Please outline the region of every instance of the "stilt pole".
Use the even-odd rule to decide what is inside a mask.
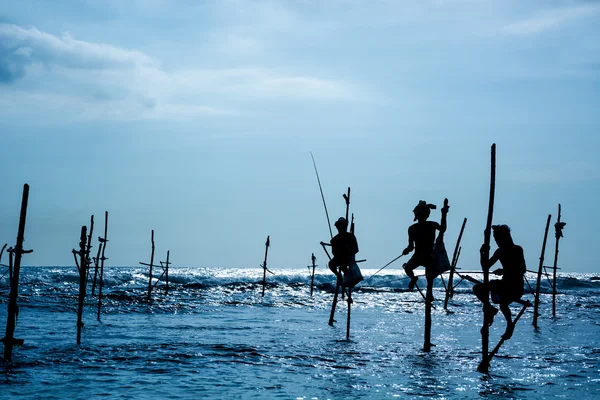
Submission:
[[[314,254],[313,252],[311,256],[312,266],[311,281],[310,292],[311,298],[313,295],[314,279],[315,271],[316,263],[315,265],[316,259],[316,258]],[[311,267],[309,266],[308,268],[310,269]]]
[[[152,246],[151,255],[149,267],[149,280],[147,296],[148,301],[151,300],[152,283],[153,271],[153,264],[155,248],[154,237],[154,230],[152,230],[151,233],[151,244]]]
[[[268,236],[265,245],[265,252],[264,261],[262,265],[263,269],[263,273],[262,292],[262,297],[264,297],[266,284],[266,276],[267,270],[268,272],[267,265],[268,249],[270,245],[270,236]]]
[[[496,145],[492,143],[491,150],[491,162],[490,185],[490,192],[486,227],[484,231],[484,243],[481,256],[484,260],[489,260],[489,252],[493,215],[495,188],[496,156]],[[484,311],[483,325],[481,329],[482,343],[482,359],[478,367],[478,371],[482,373],[488,373],[489,369],[488,346],[489,348],[489,328],[487,324],[487,320]],[[484,286],[488,292],[486,296],[486,302],[484,305],[484,310],[489,300],[489,268],[483,267],[483,282]]]
[[[107,237],[108,215],[108,211],[105,211],[104,237],[99,239],[101,249],[102,249],[101,253],[100,262],[99,286],[98,300],[97,315],[97,319],[100,320],[100,316],[102,303],[102,295],[104,280],[103,282],[104,263],[107,259],[105,256],[105,251],[108,240]]]
[[[429,352],[432,346],[431,341],[431,326],[432,322],[431,315],[433,299],[433,285],[435,277],[431,272],[426,270],[426,278],[427,284],[425,300],[425,318],[424,337],[424,341],[423,352]],[[449,206],[448,205],[448,200],[447,197],[444,201],[442,211],[442,226],[446,226],[446,217]],[[438,237],[442,237],[443,239],[444,232],[440,232]]]
[[[86,251],[87,231],[86,225],[81,227],[80,246],[79,251],[72,250],[80,256],[79,265],[79,272],[80,276],[78,301],[77,322],[77,345],[81,345],[81,331],[83,327],[83,313],[86,291],[87,269]]]
[[[500,348],[506,340],[503,335],[500,340],[494,349],[489,353],[487,361],[488,366],[494,356],[496,355]],[[522,308],[512,323],[515,325],[524,313],[527,307],[531,306],[531,303],[526,303]]]
[[[556,240],[555,247],[555,251],[553,267],[553,281],[552,312],[552,316],[556,318],[556,305],[557,283],[557,264],[559,249],[559,241],[562,236],[563,238],[562,229],[567,224],[561,221],[561,206],[562,205],[558,204],[558,216],[557,221],[555,225],[555,236]]]
[[[551,214],[549,214],[547,219],[547,223],[545,229],[543,242],[540,259],[537,277],[536,290],[534,302],[534,306],[533,327],[538,328],[537,322],[540,299],[541,279],[543,272],[543,265],[545,253],[548,232],[551,218]]]
[[[350,336],[351,316],[351,310],[352,300],[351,293],[351,289],[348,289],[347,303],[348,305],[347,321],[347,325],[346,340],[349,340]]]
[[[450,270],[448,279],[448,283],[444,303],[444,309],[447,310],[448,303],[449,299],[453,297],[454,291],[453,281],[453,277],[456,267],[458,260],[458,253],[460,248],[460,244],[464,230],[468,218],[464,218],[454,251]]]
[[[16,245],[14,249],[10,247],[9,252],[10,284],[10,289],[8,309],[8,315],[6,329],[6,333],[4,339],[4,361],[12,361],[12,354],[13,346],[15,341],[14,336],[14,331],[16,327],[16,322],[19,311],[17,303],[19,279],[20,274],[21,260],[23,254],[31,253],[33,250],[23,250],[24,235],[27,211],[29,191],[29,185],[24,183],[17,238]],[[14,256],[14,265],[13,262],[13,254]]]
[[[91,245],[94,226],[94,217],[92,214],[90,224],[90,229],[88,233],[86,242],[87,242],[85,254],[86,260],[87,269],[86,280],[86,286],[87,286],[90,276],[90,269],[91,261],[90,254],[92,245]]]

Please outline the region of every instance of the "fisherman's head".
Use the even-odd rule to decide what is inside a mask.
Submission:
[[[509,226],[505,225],[492,225],[493,234],[494,238],[497,244],[500,248],[507,247],[513,245],[513,240],[511,235]]]
[[[338,230],[340,232],[346,232],[347,230],[348,222],[344,217],[340,217],[334,224],[334,225]]]
[[[427,204],[427,202],[422,200],[420,200],[417,206],[416,206],[413,211],[415,216],[413,221],[421,221],[419,222],[426,221],[430,214],[430,210],[436,208],[436,206],[432,204]]]

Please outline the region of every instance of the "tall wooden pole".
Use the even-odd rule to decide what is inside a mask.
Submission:
[[[90,224],[90,229],[87,238],[87,244],[85,253],[86,261],[87,269],[86,267],[87,272],[86,279],[86,287],[89,279],[91,261],[90,254],[92,245],[91,245],[94,226],[94,217],[92,214]]]
[[[268,249],[270,245],[270,236],[268,236],[265,245],[265,253],[263,265],[263,274],[262,293],[262,297],[264,297],[265,291],[266,281],[267,263]]]
[[[486,226],[484,233],[484,242],[482,258],[489,261],[489,254],[493,214],[495,191],[496,156],[496,145],[492,143],[491,150],[491,161],[490,190],[488,212]],[[482,341],[482,359],[478,367],[478,371],[484,373],[488,373],[489,369],[488,346],[489,348],[489,328],[487,324],[487,319],[484,311],[483,325],[481,329]],[[484,282],[483,280],[484,287],[487,291],[485,307],[489,301],[489,268],[482,266]]]
[[[316,263],[315,265],[316,259],[316,258],[314,254],[313,252],[311,256],[312,266],[311,281],[310,292],[311,298],[313,295],[314,279],[315,271]]]
[[[102,249],[100,260],[100,265],[99,288],[98,300],[97,317],[100,321],[100,317],[102,301],[103,280],[104,262],[107,258],[105,256],[105,251],[108,240],[107,237],[108,215],[108,211],[105,211],[104,237],[100,241],[100,246]]]
[[[166,282],[165,293],[168,294],[169,288],[169,264],[170,264],[169,260],[170,254],[170,250],[167,251],[167,256],[165,266],[165,280]]]
[[[154,235],[154,230],[152,230],[151,233],[151,242],[152,246],[150,263],[149,268],[149,280],[147,297],[149,301],[151,299],[152,283],[153,266],[154,254],[155,250]]]
[[[537,277],[536,290],[535,298],[534,303],[534,308],[533,325],[536,329],[538,327],[537,322],[540,299],[541,278],[543,273],[543,265],[545,253],[547,238],[551,217],[549,213],[547,220],[547,224],[546,224],[544,236]]]
[[[12,361],[12,353],[14,338],[14,331],[16,327],[16,318],[18,314],[18,308],[17,304],[19,280],[22,254],[31,253],[32,250],[23,250],[24,235],[27,211],[29,191],[29,184],[24,184],[16,245],[15,249],[9,249],[10,257],[11,261],[14,253],[14,264],[9,261],[9,266],[11,273],[10,285],[11,287],[9,296],[8,313],[5,338],[4,339],[4,360],[8,361]]]
[[[557,222],[555,225],[555,236],[556,240],[555,247],[555,251],[553,267],[553,284],[552,309],[552,313],[553,317],[556,317],[556,305],[557,283],[557,264],[559,249],[559,241],[562,236],[563,238],[562,231],[563,227],[567,224],[561,221],[561,206],[562,205],[558,204],[558,215]]]
[[[79,252],[75,252],[80,256],[79,269],[80,278],[79,285],[78,307],[77,316],[77,344],[79,345],[81,342],[81,330],[83,327],[83,322],[82,318],[83,314],[83,310],[85,299],[86,289],[87,271],[86,248],[87,234],[87,230],[86,226],[82,226],[81,231]]]
[[[424,337],[424,341],[423,352],[429,352],[432,346],[431,341],[431,327],[432,321],[431,317],[433,297],[433,284],[435,277],[427,272],[431,272],[426,270],[426,278],[427,284],[425,300],[425,318]],[[444,201],[442,211],[442,226],[446,226],[446,214],[448,210],[448,201],[447,197]],[[443,238],[444,232],[440,232],[439,236]]]
[[[454,292],[453,281],[453,277],[456,267],[458,260],[458,253],[460,246],[460,244],[464,230],[468,218],[464,218],[454,251],[450,270],[448,280],[447,290],[446,291],[444,305],[444,309],[447,310],[448,303],[449,299],[453,297]]]

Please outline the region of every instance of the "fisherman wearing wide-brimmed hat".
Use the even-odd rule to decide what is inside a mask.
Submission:
[[[334,224],[338,231],[338,233],[331,240],[333,258],[329,261],[329,269],[337,275],[339,279],[343,279],[342,272],[345,276],[351,264],[355,264],[355,255],[359,250],[355,235],[351,232],[347,231],[348,222],[344,217],[340,217]],[[345,284],[343,286],[355,286]],[[362,276],[360,278],[362,281]]]
[[[430,204],[421,199],[413,211],[415,224],[411,225],[408,230],[408,245],[401,254],[406,255],[415,249],[415,252],[408,262],[403,266],[406,273],[411,279],[408,286],[409,290],[413,290],[418,279],[414,274],[414,269],[420,266],[424,266],[426,271],[426,275],[431,276],[436,266],[436,256],[434,250],[434,245],[436,238],[436,231],[445,232],[446,228],[446,216],[449,207],[445,206],[441,209],[442,216],[440,224],[433,221],[427,221],[431,209],[436,209],[436,205]]]

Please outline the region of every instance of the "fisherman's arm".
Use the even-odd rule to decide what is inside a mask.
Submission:
[[[413,251],[414,249],[414,238],[412,234],[411,230],[409,227],[408,234],[408,246],[404,249],[402,254],[405,255],[406,255]]]
[[[481,266],[484,270],[488,270],[498,261],[500,249],[497,249],[494,253],[490,259],[489,257],[489,259],[485,256],[489,254],[489,247],[487,247],[487,249],[485,244],[481,246],[480,253],[480,262]],[[501,271],[501,269],[494,272]]]
[[[443,233],[446,231],[447,224],[446,222],[446,218],[449,208],[447,199],[444,200],[444,205],[441,210],[441,214],[442,214],[441,218],[441,222],[439,228],[440,232]]]

